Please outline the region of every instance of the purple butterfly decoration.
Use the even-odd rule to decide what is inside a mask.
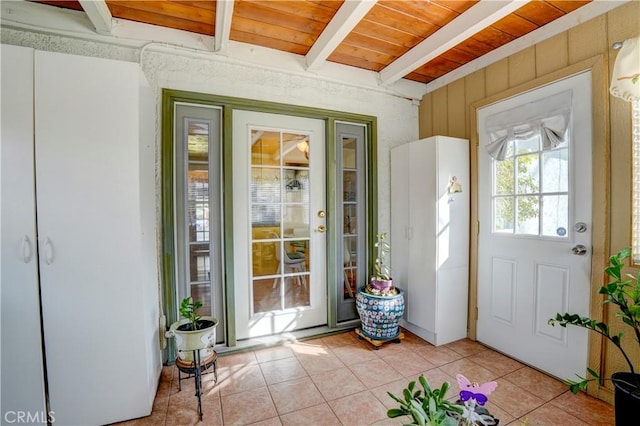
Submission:
[[[460,399],[464,402],[471,400],[475,400],[479,405],[483,405],[487,402],[488,398],[487,396],[496,389],[497,385],[495,381],[485,383],[481,385],[469,381],[466,377],[461,374],[457,374],[456,378],[460,389]]]

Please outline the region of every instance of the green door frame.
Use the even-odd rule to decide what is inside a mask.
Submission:
[[[233,271],[233,209],[232,176],[232,117],[234,109],[297,116],[324,120],[326,124],[326,141],[335,141],[335,121],[350,122],[366,126],[367,132],[367,237],[369,252],[372,253],[377,225],[377,118],[372,116],[270,102],[205,94],[167,89],[162,90],[161,194],[162,218],[163,303],[168,325],[178,320],[176,285],[176,257],[174,235],[175,228],[173,183],[174,171],[174,107],[177,102],[215,106],[222,108],[222,149],[223,203],[224,272],[223,277],[224,287],[226,327],[224,331],[227,346],[236,346],[235,305],[235,291]],[[337,248],[338,226],[335,215],[330,212],[337,204],[339,194],[335,192],[337,175],[336,160],[338,152],[336,143],[326,143],[327,205],[327,278],[337,277]],[[337,286],[328,285],[328,314],[327,323],[330,328],[337,328],[337,314],[336,310]],[[168,360],[175,358],[173,342],[168,343]],[[367,256],[367,263],[371,271],[373,256]]]

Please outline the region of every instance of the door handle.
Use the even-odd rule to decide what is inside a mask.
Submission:
[[[326,231],[326,227],[323,225],[319,225],[316,229],[316,231],[320,233],[324,233]]]
[[[32,252],[33,254],[31,242],[28,236],[29,235],[25,235],[22,242],[22,255],[24,263],[29,263],[32,257]]]
[[[587,252],[587,248],[583,245],[580,244],[575,246],[572,249],[572,253],[575,255],[579,255],[581,256],[586,254]]]
[[[53,263],[54,257],[54,252],[52,243],[48,236],[46,238],[44,243],[44,247],[45,261],[47,265],[51,265]]]

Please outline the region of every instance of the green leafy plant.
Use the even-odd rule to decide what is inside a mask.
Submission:
[[[632,328],[637,342],[640,348],[640,276],[626,275],[623,280],[622,270],[626,259],[630,257],[631,251],[628,247],[610,257],[610,266],[606,267],[604,272],[613,280],[599,289],[599,294],[606,296],[604,303],[610,303],[618,306],[619,310],[615,316],[621,319],[623,323]],[[613,333],[606,323],[572,313],[556,314],[555,318],[550,319],[548,323],[553,326],[557,324],[563,327],[572,325],[595,331],[610,341],[619,349],[628,365],[631,373],[635,375],[636,371],[632,362],[621,343],[624,332]],[[585,390],[588,383],[592,381],[601,382],[602,378],[594,370],[587,368],[588,377],[577,376],[581,381],[565,380],[574,394],[581,390]],[[640,383],[634,383],[635,388],[640,392]]]
[[[403,399],[387,391],[390,397],[400,404],[400,408],[389,409],[386,416],[393,418],[404,416],[410,416],[412,420],[412,425],[431,426],[439,426],[480,425],[489,426],[496,425],[500,422],[485,408],[476,404],[475,401],[463,403],[459,400],[455,403],[446,399],[450,384],[445,381],[440,388],[432,388],[425,377],[421,375],[418,380],[422,388],[418,388],[415,381],[411,381],[403,391]]]
[[[182,300],[181,305],[179,309],[180,313],[183,318],[188,319],[191,326],[191,330],[198,330],[200,327],[200,320],[201,316],[197,314],[198,309],[202,307],[202,303],[199,301],[193,301],[192,297],[187,297]]]
[[[377,242],[373,245],[377,250],[377,255],[375,259],[374,267],[375,273],[374,278],[381,281],[386,280],[390,280],[390,266],[386,262],[386,257],[390,250],[390,244],[386,241],[387,233],[382,233],[376,235]]]
[[[462,407],[445,399],[449,386],[449,382],[444,382],[440,388],[432,389],[424,375],[420,375],[419,380],[422,389],[416,387],[416,381],[411,381],[403,391],[404,400],[390,392],[387,392],[390,397],[400,404],[400,408],[393,408],[387,411],[388,417],[394,418],[406,415],[410,416],[413,420],[413,424],[428,426],[458,426],[458,420],[449,414],[454,413],[463,414]]]

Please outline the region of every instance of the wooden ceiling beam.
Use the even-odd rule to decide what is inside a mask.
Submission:
[[[214,50],[217,52],[225,51],[228,47],[230,36],[234,5],[234,0],[216,0],[215,32],[214,39]]]
[[[381,84],[386,85],[392,84],[431,60],[488,26],[518,9],[530,0],[503,0],[499,1],[487,0],[482,0],[473,6],[399,58],[380,71],[379,75]]]
[[[78,0],[82,8],[95,28],[98,34],[107,35],[111,35],[112,23],[112,15],[105,1],[103,0]]]
[[[354,0],[352,1],[345,1],[325,28],[307,54],[306,57],[307,70],[311,71],[317,68],[326,61],[326,60],[337,47],[349,34],[360,21],[365,17],[372,7],[376,4],[377,0]]]

